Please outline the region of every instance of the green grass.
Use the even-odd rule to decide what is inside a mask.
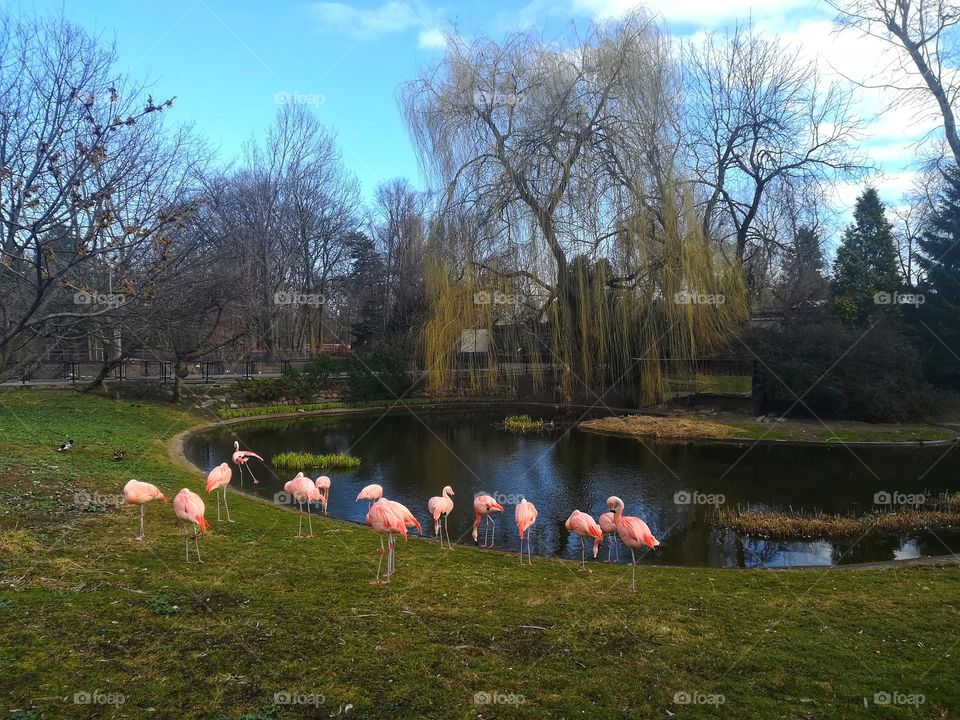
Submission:
[[[737,428],[737,438],[748,439],[787,440],[802,440],[826,442],[901,442],[924,441],[952,441],[957,435],[956,430],[930,425],[911,424],[905,425],[874,425],[863,423],[846,423],[842,421],[826,421],[826,427],[816,422],[794,423],[758,423],[754,420],[731,421],[727,424]]]
[[[344,453],[324,454],[301,453],[295,452],[284,452],[273,456],[270,462],[274,467],[295,470],[300,470],[313,468],[326,469],[353,469],[359,467],[362,459]]]
[[[71,501],[78,491],[117,494],[130,476],[155,483],[171,495],[184,486],[202,493],[203,477],[171,463],[167,447],[170,436],[199,422],[198,417],[172,409],[50,391],[12,391],[0,398],[0,717],[69,718],[97,717],[215,719],[329,717],[351,703],[350,718],[667,718],[667,710],[678,718],[950,718],[960,706],[960,684],[956,683],[957,630],[960,619],[960,568],[915,567],[886,570],[749,571],[641,566],[636,594],[629,592],[629,567],[590,562],[591,573],[579,573],[573,563],[540,558],[522,569],[514,556],[469,549],[441,550],[434,541],[412,540],[398,544],[398,574],[388,587],[371,587],[380,542],[369,529],[314,516],[315,540],[296,540],[296,514],[234,492],[229,502],[235,523],[216,523],[211,496],[205,496],[214,528],[200,541],[205,565],[187,564],[170,505],[147,506],[145,542],[133,541],[139,520],[136,508],[106,504],[102,512],[84,512]],[[920,706],[864,707],[879,691],[925,695]],[[683,692],[724,695],[724,706],[674,704],[674,695]],[[74,704],[80,692],[125,695],[120,707]],[[323,706],[275,704],[283,692],[324,698]],[[491,693],[523,704],[477,705],[478,693]],[[54,449],[66,436],[76,440],[75,450],[61,455]],[[122,443],[129,459],[117,464],[110,455]]]
[[[269,405],[238,408],[221,408],[217,410],[217,415],[223,419],[230,419],[265,415],[345,409],[355,409],[385,407],[395,404],[399,405],[401,401],[393,399],[342,402],[334,401],[293,405]],[[423,405],[452,402],[456,402],[459,398],[415,398],[403,397],[402,405]]]
[[[539,432],[543,430],[544,426],[544,422],[542,419],[538,420],[533,420],[527,415],[507,416],[503,423],[504,428],[509,431],[522,433],[527,432]]]

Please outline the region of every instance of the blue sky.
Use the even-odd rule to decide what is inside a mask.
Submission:
[[[120,72],[151,80],[155,99],[177,95],[172,119],[191,124],[215,146],[223,163],[235,158],[252,134],[261,134],[276,113],[278,93],[297,94],[298,100],[310,102],[324,124],[335,131],[347,165],[360,179],[364,194],[369,196],[378,181],[404,175],[420,185],[415,157],[396,103],[397,85],[415,76],[419,66],[436,60],[443,49],[439,28],[453,25],[465,37],[482,34],[498,37],[521,27],[540,27],[547,37],[562,34],[571,23],[621,15],[636,4],[631,0],[530,0],[520,3],[459,0],[437,4],[408,0],[372,0],[348,3],[281,0],[266,2],[215,0],[2,0],[12,12],[63,10],[70,19],[118,44]],[[802,43],[810,55],[855,76],[877,66],[865,41],[833,35],[824,5],[806,0],[727,0],[650,0],[646,5],[662,17],[676,36],[689,36],[750,16],[763,30],[782,34],[785,41]],[[917,125],[914,111],[907,109],[875,121],[865,143],[887,172],[875,181],[888,201],[895,201],[912,180],[910,141],[930,125]],[[849,205],[861,187],[853,186],[838,189],[839,204]],[[863,99],[864,114],[872,114],[878,107],[876,98]]]

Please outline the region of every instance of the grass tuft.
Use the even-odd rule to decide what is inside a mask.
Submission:
[[[524,433],[529,432],[541,432],[544,428],[544,422],[542,419],[538,420],[533,420],[527,415],[507,416],[503,423],[504,428],[512,432]]]
[[[271,463],[274,467],[293,470],[299,470],[315,468],[322,469],[354,469],[360,466],[362,459],[343,453],[321,454],[290,452],[283,452],[272,457]]]

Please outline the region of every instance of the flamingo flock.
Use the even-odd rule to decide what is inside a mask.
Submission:
[[[566,520],[565,529],[580,538],[581,554],[580,571],[586,571],[586,544],[591,542],[593,559],[597,557],[601,541],[608,541],[608,562],[614,554],[619,560],[618,543],[623,543],[631,552],[631,589],[636,592],[636,551],[661,545],[642,518],[624,514],[625,504],[618,496],[610,496],[606,502],[607,512],[600,515],[598,523],[590,514],[575,509]],[[422,526],[413,513],[401,503],[385,498],[382,486],[373,483],[360,490],[355,501],[368,503],[365,521],[380,537],[380,549],[376,575],[372,584],[387,585],[396,571],[396,541],[399,536],[407,540],[409,530],[415,529],[422,534]],[[332,479],[322,475],[313,480],[301,472],[284,484],[284,490],[299,506],[299,520],[296,538],[314,538],[310,505],[316,502],[323,514],[328,514]],[[182,488],[173,500],[174,513],[184,532],[186,562],[190,562],[189,538],[192,526],[197,563],[202,563],[198,537],[210,529],[201,497],[187,488]],[[480,493],[473,500],[474,520],[471,531],[474,543],[486,549],[495,546],[496,513],[504,514],[504,507],[491,495]],[[447,524],[454,507],[454,489],[448,485],[427,501],[427,510],[433,521],[433,529],[441,548],[454,549]],[[145,505],[157,500],[167,503],[167,497],[153,484],[131,479],[123,489],[126,504],[140,505],[140,528],[136,540],[144,540]],[[524,564],[524,542],[526,542],[527,564],[532,565],[531,530],[539,515],[535,505],[523,496],[515,506],[514,515],[520,541],[520,563]],[[232,523],[226,491],[233,477],[232,468],[225,461],[208,473],[205,489],[207,493],[214,492],[217,499],[217,522],[221,521],[221,495],[228,522]],[[258,482],[248,464],[251,457],[263,461],[262,457],[251,451],[241,451],[236,441],[232,460],[238,467],[241,485],[245,465],[254,483]],[[484,544],[479,543],[480,524],[484,526]],[[303,516],[307,518],[308,534],[303,536]],[[385,556],[386,570],[381,572]]]

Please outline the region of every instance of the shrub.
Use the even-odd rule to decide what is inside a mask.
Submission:
[[[875,422],[899,422],[923,417],[931,409],[930,394],[924,385],[921,363],[917,351],[896,328],[881,324],[868,331],[832,323],[824,323],[755,331],[746,341],[759,358],[758,369],[762,380],[760,404],[764,411],[804,413],[807,408],[819,416]]]
[[[357,400],[388,399],[398,398],[408,393],[415,381],[408,372],[408,361],[399,353],[380,348],[365,358],[351,357],[348,368],[351,397]]]

